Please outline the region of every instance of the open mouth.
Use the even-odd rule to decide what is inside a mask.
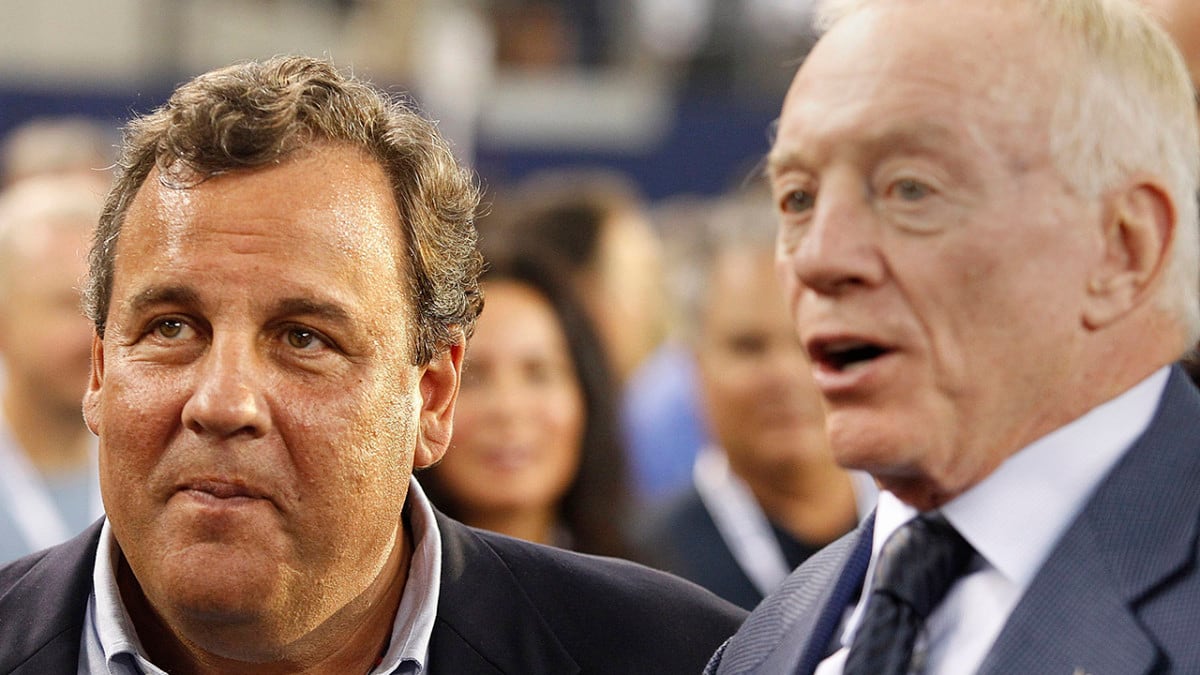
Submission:
[[[814,341],[809,348],[809,355],[813,362],[826,369],[838,372],[843,372],[856,366],[871,362],[890,352],[889,348],[878,344],[860,340],[833,340],[829,341]]]

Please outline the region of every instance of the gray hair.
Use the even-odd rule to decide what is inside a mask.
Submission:
[[[667,225],[664,230],[668,253],[668,285],[678,307],[677,328],[683,340],[694,341],[700,337],[703,320],[717,266],[724,255],[746,252],[772,254],[775,250],[777,219],[770,196],[764,185],[759,189],[747,189],[700,203],[684,205],[686,211],[674,226]]]

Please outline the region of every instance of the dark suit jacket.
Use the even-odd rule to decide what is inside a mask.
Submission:
[[[1200,673],[1200,411],[1200,391],[1193,387],[1181,369],[1174,367],[1153,422],[1099,486],[1037,574],[988,653],[978,673],[985,675],[1020,673],[1078,673],[1136,675],[1148,673]],[[873,519],[800,566],[778,591],[763,601],[733,638],[716,653],[706,672],[725,674],[812,673],[834,638],[844,610],[861,586],[869,557]]]
[[[764,598],[762,594],[742,569],[722,537],[696,488],[692,486],[657,512],[650,515],[635,533],[637,549],[650,565],[692,581],[743,608],[752,609]]]
[[[435,673],[458,674],[681,673],[698,673],[713,650],[737,628],[745,612],[680,579],[627,562],[575,554],[472,529],[438,514],[443,546],[442,587],[430,649],[430,667]],[[100,530],[99,522],[73,540],[0,568],[0,673],[27,675],[75,674],[83,622]]]

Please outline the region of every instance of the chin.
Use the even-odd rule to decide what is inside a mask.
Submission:
[[[830,415],[829,420],[829,440],[833,455],[837,463],[845,468],[866,471],[876,476],[899,475],[912,475],[920,461],[914,448],[919,447],[916,439],[892,430],[896,427],[878,419],[866,419],[866,415],[848,415],[844,416]]]
[[[262,555],[238,550],[234,547],[206,544],[193,546],[180,553],[163,558],[155,575],[163,580],[164,590],[184,602],[195,607],[197,611],[221,611],[225,608],[234,609],[241,606],[262,604],[277,581],[273,577],[279,565],[263,559]]]

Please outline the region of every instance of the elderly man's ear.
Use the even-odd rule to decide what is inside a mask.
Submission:
[[[420,425],[414,457],[414,468],[423,468],[433,465],[443,457],[451,440],[455,407],[460,384],[465,348],[465,336],[435,357],[424,368],[420,384],[422,407],[420,415]]]
[[[1085,325],[1092,329],[1103,328],[1152,298],[1165,268],[1177,226],[1177,211],[1169,194],[1155,179],[1140,179],[1111,194],[1103,215],[1103,254],[1088,282],[1088,297],[1083,316]]]

